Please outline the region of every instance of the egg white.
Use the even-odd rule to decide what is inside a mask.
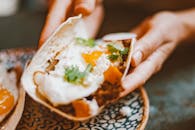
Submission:
[[[66,48],[64,51],[62,51],[58,56],[54,57],[59,60],[58,64],[55,66],[55,70],[48,73],[43,72],[38,74],[34,76],[35,84],[36,82],[38,92],[48,99],[54,106],[66,104],[68,104],[75,100],[83,98],[88,96],[95,92],[101,85],[104,81],[104,76],[103,74],[108,68],[112,63],[111,62],[107,57],[109,56],[103,51],[107,48],[107,44],[105,43],[97,43],[99,44],[92,48],[86,46],[80,45],[75,41],[77,40],[73,40]],[[80,71],[84,71],[88,64],[89,63],[86,63],[82,56],[83,53],[91,53],[94,51],[100,51],[104,52],[104,53],[100,56],[96,62],[96,66],[94,66],[93,71],[89,73],[85,79],[83,84],[75,84],[67,82],[64,78],[65,70],[66,67],[74,66],[78,66]],[[122,44],[120,46],[124,47],[122,45]]]

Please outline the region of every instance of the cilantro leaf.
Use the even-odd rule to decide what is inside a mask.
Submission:
[[[84,45],[85,46],[94,47],[96,44],[94,40],[90,38],[88,39],[86,39],[78,37],[76,39],[77,44]]]
[[[70,83],[81,84],[83,80],[91,70],[92,69],[92,65],[90,64],[88,64],[85,70],[82,72],[79,70],[78,66],[73,66],[65,68],[65,72],[64,79],[69,82],[70,82]]]
[[[64,78],[69,82],[73,82],[71,83],[75,82],[74,83],[80,82],[80,80],[83,76],[81,72],[79,70],[77,66],[70,66],[72,67],[65,68],[65,74]]]
[[[90,64],[88,64],[84,72],[83,71],[84,75],[87,75],[90,71],[91,73],[92,67],[92,65]]]
[[[128,54],[129,49],[128,48],[124,48],[123,50],[118,49],[112,45],[110,44],[108,44],[107,47],[108,50],[111,54],[108,56],[109,60],[114,61],[118,60],[118,59],[122,60],[124,55]]]
[[[116,61],[119,57],[120,56],[116,54],[112,54],[108,56],[109,60],[114,61]]]
[[[107,47],[108,49],[111,53],[118,52],[118,49],[112,45],[110,44],[108,44]]]
[[[129,54],[128,53],[129,49],[127,48],[123,49],[125,50],[120,50],[120,54],[123,55]]]

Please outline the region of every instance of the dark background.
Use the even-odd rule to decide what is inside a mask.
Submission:
[[[105,9],[106,13],[105,16],[105,20],[102,27],[99,36],[103,36],[102,35],[110,32],[127,31],[142,21],[146,17],[153,14],[158,11],[163,10],[179,10],[189,8],[195,6],[195,0],[180,0],[182,1],[176,0],[104,0]],[[0,49],[8,48],[23,47],[36,46],[38,41],[39,37],[44,21],[46,14],[46,7],[40,4],[40,0],[22,0],[20,3],[20,7],[18,12],[15,15],[7,17],[0,17]]]
[[[150,101],[150,114],[149,121],[147,125],[146,130],[195,130],[195,50],[195,43],[184,43],[178,47],[171,57],[168,60],[160,73],[159,73],[153,77],[147,82],[145,86],[147,90]],[[173,11],[185,9],[195,7],[195,1],[193,0],[132,0],[104,0],[105,10],[105,20],[98,36],[99,37],[107,33],[114,32],[127,31],[134,27],[139,23],[145,18],[159,11],[164,10],[173,10]],[[36,47],[46,14],[46,7],[39,4],[38,0],[23,0],[20,5],[20,9],[15,15],[7,17],[0,17],[0,49],[10,48],[29,47]]]

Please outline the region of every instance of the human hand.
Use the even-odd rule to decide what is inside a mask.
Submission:
[[[131,65],[136,68],[134,68],[129,74],[122,82],[123,85],[126,90],[122,95],[125,95],[132,91],[136,88],[143,85],[152,75],[160,70],[163,64],[168,57],[173,51],[180,41],[181,41],[187,38],[189,34],[189,32],[186,28],[185,24],[182,21],[180,17],[178,17],[176,13],[168,12],[160,12],[152,17],[145,20],[143,23],[133,30],[138,36],[138,40],[136,44],[133,52]]]
[[[95,37],[96,34],[103,19],[103,7],[101,1],[103,0],[50,0],[49,3],[49,9],[45,24],[44,26],[40,37],[39,46],[40,47],[44,42],[53,32],[61,23],[65,21],[68,17],[73,16],[80,14],[82,14],[84,17],[84,22],[86,26],[88,32],[90,36],[91,37]]]

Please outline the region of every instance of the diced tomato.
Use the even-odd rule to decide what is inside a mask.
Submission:
[[[72,103],[72,104],[75,111],[76,117],[86,117],[90,116],[90,110],[89,106],[86,101],[82,100],[77,100]]]
[[[7,113],[13,106],[14,104],[14,97],[7,89],[1,88],[0,88],[0,115]]]
[[[113,84],[115,84],[119,82],[121,80],[122,74],[118,69],[117,67],[111,66],[104,72],[104,79],[109,82]]]
[[[96,64],[96,62],[98,59],[102,54],[102,52],[100,51],[95,51],[89,54],[87,54],[83,53],[82,56],[87,63],[92,65],[93,66],[97,65]]]

